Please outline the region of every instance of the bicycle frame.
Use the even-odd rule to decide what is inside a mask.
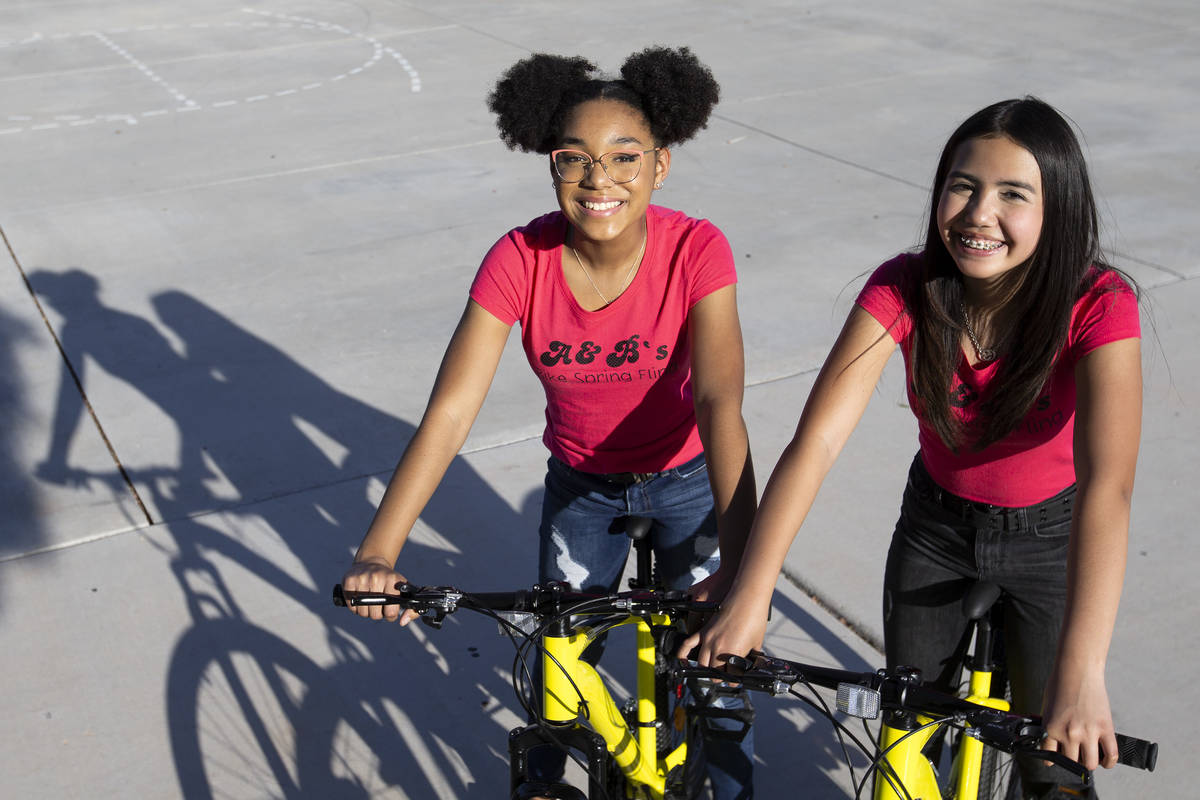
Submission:
[[[898,712],[885,717],[879,733],[879,744],[892,780],[876,779],[873,800],[905,800],[909,798],[940,800],[942,794],[934,767],[922,750],[940,726],[929,718]],[[1004,699],[991,696],[995,648],[999,630],[995,623],[999,619],[1001,591],[993,584],[981,582],[974,585],[964,598],[963,611],[974,627],[974,652],[964,659],[968,670],[968,687],[967,702],[1005,712],[1010,711],[1010,704]],[[977,800],[985,745],[968,731],[961,740],[952,762],[949,783],[951,794],[956,800]]]
[[[592,628],[580,627],[565,635],[543,635],[543,717],[547,722],[566,726],[580,724],[582,720],[603,738],[608,751],[631,784],[645,787],[649,797],[659,800],[664,797],[667,774],[686,759],[687,741],[674,748],[663,759],[658,759],[656,722],[659,717],[655,696],[655,644],[651,625],[670,625],[672,621],[668,615],[651,615],[649,619],[632,615],[617,625],[636,625],[636,734],[631,729],[596,669],[580,657],[594,637]]]
[[[890,724],[887,717],[881,727],[878,744],[886,762],[885,769],[892,780],[876,779],[873,800],[907,800],[912,797],[927,800],[939,800],[943,797],[933,766],[921,750],[937,730],[938,724],[925,717],[916,717],[917,725],[911,728]],[[965,736],[950,768],[955,800],[973,800],[977,799],[984,744],[976,738]],[[973,668],[970,672],[968,702],[1002,711],[1010,711],[1010,704],[1003,699],[990,697],[992,671]],[[898,721],[912,716],[901,714],[891,718]]]

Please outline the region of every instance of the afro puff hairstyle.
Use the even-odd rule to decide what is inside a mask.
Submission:
[[[658,146],[669,147],[688,140],[704,127],[719,98],[719,87],[710,70],[685,47],[676,48],[652,47],[630,56],[621,68],[619,79],[598,78],[596,66],[584,58],[537,54],[516,63],[503,74],[488,98],[488,107],[496,116],[501,138],[510,149],[547,154],[557,146],[567,114],[582,102],[599,98],[623,101],[643,115]]]

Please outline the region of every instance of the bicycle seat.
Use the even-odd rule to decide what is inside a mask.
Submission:
[[[651,518],[636,516],[630,516],[626,518],[626,533],[631,540],[636,542],[645,538],[648,534],[653,523]]]
[[[977,621],[982,619],[1001,597],[1002,591],[998,585],[985,581],[980,581],[973,584],[963,599],[962,606],[964,615],[968,620]]]

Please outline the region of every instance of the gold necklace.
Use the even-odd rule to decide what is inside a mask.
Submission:
[[[613,299],[609,300],[599,289],[588,269],[575,249],[568,245],[569,249],[582,269],[591,286],[606,306],[610,304],[622,294],[629,285],[634,271],[644,254],[648,234],[644,234],[640,248],[627,273],[620,289]]]
[[[965,303],[960,302],[960,308],[968,336],[979,360],[986,362],[993,361],[997,356],[997,351],[993,348],[982,348],[972,328],[966,308]]]

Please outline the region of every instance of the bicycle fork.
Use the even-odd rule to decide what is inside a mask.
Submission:
[[[886,762],[875,782],[874,800],[906,800],[910,798],[938,798],[942,796],[934,768],[923,752],[923,748],[938,729],[929,719],[906,712],[893,712],[880,728],[880,747]],[[963,737],[953,763],[951,778],[955,798],[977,798],[984,743],[968,734]],[[992,672],[974,668],[970,673],[968,702],[1008,712],[1010,705],[1006,700],[990,696]]]
[[[955,762],[955,771],[952,777],[956,790],[955,798],[977,798],[984,744],[976,737],[964,736],[960,745],[961,751]],[[992,671],[974,670],[970,674],[969,689],[970,693],[966,701],[1002,711],[1010,711],[1010,704],[1004,699],[990,696]]]
[[[666,618],[647,620],[639,617],[631,620],[636,626],[637,667],[636,732],[632,733],[624,717],[607,690],[595,667],[580,658],[591,639],[586,629],[564,636],[547,635],[543,637],[543,716],[548,723],[567,726],[583,720],[604,739],[609,752],[630,783],[648,788],[652,800],[659,800],[664,796],[666,775],[675,766],[683,762],[686,754],[686,742],[673,750],[664,761],[664,770],[658,769],[655,688],[655,644],[650,622],[667,623]]]

